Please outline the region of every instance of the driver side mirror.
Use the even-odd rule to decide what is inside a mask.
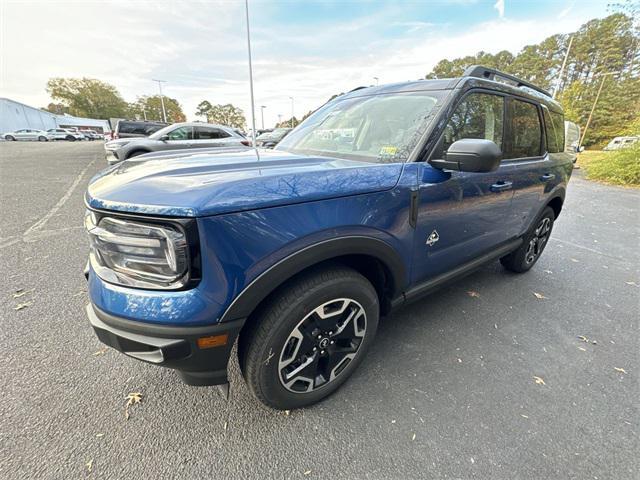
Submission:
[[[160,141],[165,142],[169,140],[170,139],[169,135],[165,135],[167,134],[160,136]]]
[[[433,159],[429,162],[434,168],[454,170],[469,172],[490,172],[496,170],[499,166],[502,153],[500,149],[493,141],[482,139],[462,139],[453,143],[444,154],[444,159]]]

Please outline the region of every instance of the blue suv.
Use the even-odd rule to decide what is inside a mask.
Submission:
[[[243,376],[256,397],[271,408],[290,409],[311,405],[332,393],[353,373],[373,341],[380,316],[474,270],[486,262],[499,259],[507,270],[527,272],[542,254],[562,207],[573,164],[572,154],[564,152],[564,122],[562,109],[546,91],[512,76],[482,67],[470,67],[461,78],[419,81],[356,89],[322,106],[273,149],[198,155],[187,152],[170,157],[128,160],[93,177],[86,194],[87,212],[85,222],[91,245],[87,274],[91,302],[86,311],[99,340],[133,358],[175,369],[189,385],[219,385],[228,392],[227,365],[235,342]]]

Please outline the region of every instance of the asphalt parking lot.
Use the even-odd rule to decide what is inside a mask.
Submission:
[[[289,413],[268,410],[251,397],[233,363],[230,401],[223,400],[215,389],[183,386],[174,372],[149,366],[102,347],[85,319],[86,289],[83,273],[88,244],[82,229],[84,188],[91,176],[105,166],[101,143],[0,143],[1,272],[0,395],[0,477],[7,479],[44,478],[340,478],[617,479],[639,478],[639,414],[640,191],[599,185],[574,175],[563,211],[546,252],[533,270],[525,275],[508,274],[496,262],[419,302],[403,308],[382,322],[375,344],[360,368],[341,390],[318,406]],[[143,402],[131,406],[125,419],[126,396],[140,391]]]

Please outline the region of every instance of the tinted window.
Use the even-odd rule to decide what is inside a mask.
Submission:
[[[504,158],[519,158],[540,156],[541,146],[541,125],[536,105],[526,102],[512,99],[509,104],[511,126],[510,130],[511,134],[508,142],[508,146],[506,154]]]
[[[448,149],[451,144],[458,140],[468,138],[492,140],[502,149],[504,105],[504,98],[500,96],[481,93],[474,93],[467,96],[456,108],[445,128],[443,146],[444,150]]]
[[[230,137],[230,134],[222,130],[215,128],[203,127],[195,127],[195,139],[218,139]]]
[[[559,151],[564,151],[565,140],[564,115],[559,113],[551,112],[551,118],[553,125],[555,129],[557,141],[560,149]]]
[[[554,124],[551,118],[551,114],[547,108],[543,107],[543,114],[544,118],[545,128],[547,143],[547,151],[550,153],[556,153],[562,151],[564,143],[560,144],[558,142],[558,133]]]
[[[119,121],[117,127],[119,133],[140,135],[144,136],[148,136],[164,127],[166,125],[149,123],[137,122],[125,122]]]
[[[189,140],[193,139],[193,131],[192,127],[180,127],[173,130],[167,134],[170,140]]]

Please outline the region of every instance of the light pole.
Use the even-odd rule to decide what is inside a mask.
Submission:
[[[603,77],[598,90],[591,110],[589,115],[583,132],[578,145],[578,152],[584,140],[594,112],[606,78],[606,76],[615,74],[618,72],[609,72],[607,73],[599,74]]]
[[[252,62],[251,49],[250,34],[249,11],[248,0],[245,0],[246,25],[247,35],[247,47],[248,51],[249,71],[250,93],[251,108],[252,122],[252,139],[254,148],[256,148],[256,153],[257,155],[256,140],[255,115],[254,95],[253,84]]]
[[[573,36],[569,36],[569,44],[562,64],[556,83],[553,93],[552,98],[555,99],[561,84],[564,72],[571,48],[573,40]]]
[[[264,130],[264,109],[267,107],[263,105],[259,108],[261,108],[261,120],[262,130]]]
[[[162,111],[163,116],[163,120],[166,124],[167,123],[167,119],[164,101],[162,90],[162,83],[166,83],[166,80],[152,79],[152,81],[154,81],[158,83],[160,96]]]
[[[294,124],[293,126],[294,120],[294,99],[292,96],[288,96],[291,101],[291,120],[290,124],[291,128],[294,128]]]
[[[282,116],[282,114],[279,114],[277,115],[278,119],[278,124],[282,123],[281,122]]]
[[[376,82],[376,86],[380,85],[379,84],[379,78],[377,77],[373,77],[373,78]]]

